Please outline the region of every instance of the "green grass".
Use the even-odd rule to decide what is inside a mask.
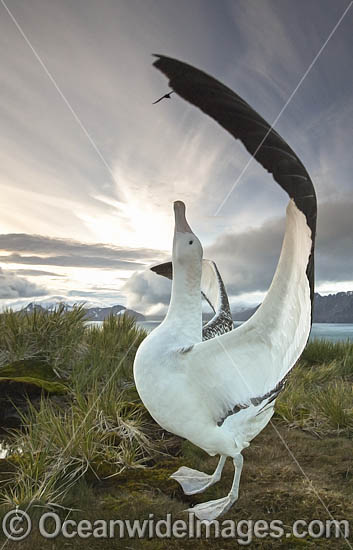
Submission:
[[[148,518],[151,513],[162,520],[169,511],[176,518],[185,518],[184,509],[198,502],[224,496],[231,486],[232,466],[227,463],[221,482],[208,490],[206,495],[186,496],[169,475],[183,464],[210,473],[217,461],[189,443],[165,433],[156,425],[139,400],[133,381],[132,366],[136,351],[146,334],[130,317],[107,318],[102,328],[86,326],[82,307],[66,312],[61,306],[54,313],[35,312],[25,315],[8,311],[0,315],[0,406],[2,411],[12,409],[17,413],[17,425],[7,424],[3,416],[3,435],[10,451],[10,457],[0,461],[0,516],[13,507],[28,508],[33,519],[47,509],[58,510],[63,517],[95,519],[100,518]],[[353,517],[353,344],[348,342],[335,343],[315,341],[308,344],[301,359],[288,378],[285,389],[277,400],[275,418],[244,452],[244,469],[239,500],[225,517],[233,519],[282,519],[287,526],[296,518],[326,518],[328,508],[335,517]],[[137,541],[94,541],[90,539],[90,548],[180,548],[180,541],[153,540]],[[22,548],[80,548],[88,544],[82,539],[44,541],[35,530],[29,539],[20,543]],[[292,540],[274,542],[257,540],[251,548],[326,548],[327,541],[306,539],[302,541]],[[234,548],[234,540],[184,541],[182,548]],[[344,548],[343,540],[332,540],[329,548]],[[11,550],[19,545],[9,542],[6,548]],[[301,471],[288,449],[294,454]]]
[[[164,449],[169,439],[159,443],[163,432],[151,419],[138,398],[133,381],[132,365],[137,348],[146,335],[145,331],[136,327],[135,321],[127,316],[109,317],[100,328],[84,326],[82,307],[67,313],[62,307],[52,313],[34,312],[30,314],[4,313],[0,319],[3,326],[9,325],[2,337],[3,351],[12,362],[0,368],[0,380],[10,380],[13,386],[23,388],[18,383],[26,382],[23,395],[17,398],[16,406],[21,426],[8,431],[6,442],[13,448],[12,463],[14,467],[3,485],[0,500],[5,509],[17,506],[71,506],[72,491],[81,478],[95,480],[117,475],[125,469],[141,467]],[[27,396],[31,384],[46,390],[34,398]],[[54,386],[48,386],[48,371],[56,378]],[[2,406],[6,408],[6,395],[2,394]]]
[[[0,314],[0,366],[19,360],[31,358],[38,358],[47,360],[55,371],[63,377],[68,376],[73,366],[86,349],[86,343],[84,338],[85,328],[84,316],[85,312],[82,306],[78,306],[71,311],[66,311],[64,305],[59,305],[54,311],[50,312],[39,310],[35,310],[29,313],[15,312],[8,310]]]
[[[335,361],[339,370],[339,374],[353,377],[353,344],[351,340],[333,342],[316,339],[308,343],[301,357],[301,361],[311,366],[328,364]]]
[[[320,437],[336,433],[349,437],[353,437],[353,344],[349,342],[330,342],[316,340],[308,344],[298,364],[290,374],[284,390],[277,400],[276,407],[276,413],[291,426],[298,427],[310,431]]]

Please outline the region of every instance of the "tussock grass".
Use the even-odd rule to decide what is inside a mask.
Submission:
[[[324,388],[314,393],[314,399],[313,406],[317,413],[322,415],[332,427],[338,431],[347,430],[353,434],[353,389],[351,384],[348,384],[341,380],[338,381],[332,381]]]
[[[144,330],[137,327],[134,319],[126,315],[116,317],[110,316],[103,323],[102,327],[92,325],[86,329],[85,342],[88,352],[83,356],[81,361],[76,362],[73,368],[72,381],[77,391],[81,393],[94,384],[99,386],[106,383],[113,374],[120,390],[131,389],[136,396],[132,369],[133,361],[138,347],[147,334]]]
[[[6,407],[9,384],[22,390],[22,401],[16,404],[22,426],[10,431],[6,440],[10,448],[10,459],[0,461],[1,513],[18,506],[33,514],[51,508],[71,517],[81,513],[86,517],[146,517],[152,512],[162,519],[169,510],[177,517],[184,517],[182,510],[200,501],[200,496],[186,496],[169,475],[183,464],[208,472],[214,469],[216,461],[189,443],[170,438],[164,434],[147,413],[139,399],[133,381],[132,366],[136,351],[146,334],[127,316],[109,317],[100,328],[85,325],[83,308],[76,308],[71,313],[59,307],[55,312],[34,312],[23,315],[9,311],[0,315],[0,398]],[[289,376],[285,389],[277,400],[275,423],[324,501],[329,503],[333,513],[340,515],[342,509],[351,510],[353,413],[353,344],[346,342],[335,343],[316,341],[309,343],[300,361]],[[244,452],[246,456],[240,500],[228,515],[237,519],[265,516],[282,517],[289,525],[295,510],[296,517],[322,517],[322,506],[270,424]],[[227,464],[222,482],[209,489],[205,499],[222,497],[229,489],[233,473],[231,464]],[[26,368],[32,376],[47,376],[46,382],[31,393],[28,379],[24,387],[17,381],[26,379]],[[65,392],[51,391],[50,368],[65,387]],[[18,372],[11,382],[1,381],[1,369],[10,376],[9,365]],[[47,547],[35,533],[28,541],[28,547]],[[161,548],[154,540],[144,542],[144,547]],[[234,547],[234,541],[219,541],[222,548]],[[59,548],[66,541],[58,540],[50,543]],[[179,547],[179,541],[170,541],[170,548]],[[194,547],[196,541],[185,541],[186,547]],[[267,548],[266,542],[259,541],[256,547]],[[46,364],[46,372],[37,366]],[[135,547],[135,542],[129,540],[129,547]],[[217,541],[212,541],[212,546],[219,547]]]
[[[77,306],[71,311],[67,311],[61,303],[54,311],[35,310],[31,312],[16,312],[8,310],[0,314],[0,355],[1,361],[0,366],[19,360],[34,358],[46,359],[57,372],[63,377],[68,376],[74,364],[86,349],[86,344],[84,339],[85,327],[85,309],[81,306]]]
[[[308,344],[298,364],[290,374],[285,389],[279,397],[276,404],[276,414],[292,426],[311,431],[320,437],[337,433],[349,437],[353,437],[353,342],[332,342],[315,340]]]
[[[56,360],[58,375],[65,379],[67,394],[50,396],[42,393],[39,400],[27,400],[25,408],[17,408],[22,427],[11,430],[7,440],[13,451],[11,462],[15,466],[3,484],[1,501],[5,509],[17,506],[70,506],[74,488],[81,478],[93,481],[120,474],[125,468],[139,468],[162,450],[158,442],[161,437],[161,430],[151,419],[138,398],[133,381],[132,365],[136,350],[146,334],[144,330],[137,328],[134,320],[127,316],[109,317],[100,328],[85,325],[83,321],[84,312],[81,307],[67,313],[61,306],[57,311],[46,313],[34,311],[30,314],[4,313],[1,320],[4,326],[9,325],[1,341],[3,348],[9,359],[33,358],[46,356],[48,362]],[[28,361],[21,364],[22,371],[29,367]],[[60,344],[66,340],[63,351]]]
[[[29,410],[23,415],[24,431],[16,430],[12,434],[17,447],[13,461],[15,468],[4,488],[1,500],[11,508],[15,506],[42,505],[41,506],[58,504],[70,506],[70,491],[82,476],[92,481],[118,474],[128,467],[138,467],[154,454],[155,450],[152,440],[148,436],[147,421],[139,404],[127,403],[121,398],[115,401],[114,417],[107,414],[101,404],[106,397],[113,395],[110,387],[108,392],[97,395],[91,395],[86,401],[82,400],[74,402],[64,412],[61,406],[46,399],[42,400],[39,409],[30,405]]]
[[[322,365],[334,362],[336,362],[337,372],[341,375],[349,375],[353,376],[353,344],[351,340],[332,342],[331,341],[315,339],[315,340],[309,342],[304,351],[301,358],[301,362],[304,362],[311,366],[316,365]]]

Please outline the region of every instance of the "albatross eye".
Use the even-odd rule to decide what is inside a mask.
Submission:
[[[189,245],[193,244],[193,240],[190,240],[189,243]]]

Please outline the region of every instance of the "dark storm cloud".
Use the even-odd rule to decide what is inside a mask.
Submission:
[[[73,267],[84,267],[133,270],[141,268],[147,263],[164,256],[160,251],[149,249],[127,248],[102,244],[89,244],[67,239],[60,239],[28,234],[9,234],[0,236],[0,249],[11,253],[7,255],[0,256],[0,262],[36,265],[47,265]]]
[[[213,245],[206,249],[205,256],[216,261],[226,282],[227,290],[230,295],[236,295],[247,292],[266,291],[270,285],[278,260],[284,232],[284,219],[278,219],[264,224],[259,228],[238,234],[226,234],[218,238]],[[316,285],[326,282],[347,281],[353,280],[353,201],[349,198],[344,201],[319,205],[316,247]]]
[[[216,261],[226,285],[228,295],[235,295],[248,292],[266,290],[271,282],[280,252],[284,229],[284,219],[267,222],[259,228],[251,230],[245,233],[221,235],[213,244],[205,250],[205,257]]]
[[[27,280],[12,273],[5,271],[0,268],[0,299],[8,299],[24,297],[30,297],[41,296],[47,294],[47,290],[32,283]]]
[[[353,281],[353,202],[350,197],[345,201],[322,204],[319,208],[318,217],[318,233],[316,259],[317,271],[317,278],[318,282]]]

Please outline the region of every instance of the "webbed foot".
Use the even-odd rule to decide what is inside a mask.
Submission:
[[[211,474],[211,475],[183,466],[173,473],[170,477],[176,480],[181,486],[185,494],[189,495],[196,494],[202,492],[215,483],[220,479],[220,475]]]
[[[185,510],[190,513],[194,513],[198,519],[202,520],[211,521],[215,519],[229,510],[237,498],[238,497],[226,495],[228,496],[216,500],[212,500],[207,502],[196,505],[192,508]]]

